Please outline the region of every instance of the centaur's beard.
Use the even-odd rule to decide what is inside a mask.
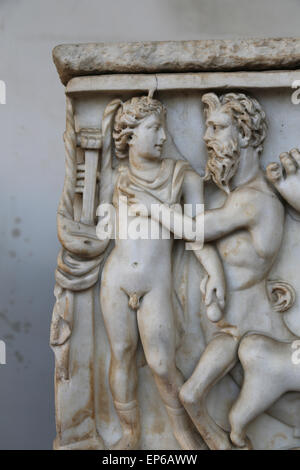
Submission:
[[[239,164],[239,153],[238,142],[236,139],[232,139],[224,144],[222,144],[217,140],[212,140],[207,143],[207,147],[209,156],[206,167],[205,181],[212,179],[217,186],[228,194],[230,191],[229,182],[236,172]]]

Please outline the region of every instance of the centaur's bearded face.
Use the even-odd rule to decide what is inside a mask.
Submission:
[[[237,171],[239,163],[239,156],[240,152],[238,136],[238,131],[233,119],[229,113],[222,111],[221,106],[219,109],[211,111],[207,117],[206,123],[207,129],[204,136],[204,140],[206,144],[208,152],[208,159],[206,167],[206,179],[212,179],[218,187],[227,193],[230,193],[230,181]]]

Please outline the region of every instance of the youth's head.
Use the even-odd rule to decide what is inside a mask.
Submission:
[[[206,174],[207,178],[211,177],[216,184],[222,189],[229,193],[229,183],[231,179],[235,174],[238,168],[241,149],[251,146],[259,156],[263,149],[263,145],[266,135],[267,126],[265,113],[257,100],[242,93],[229,93],[218,96],[213,93],[207,93],[202,98],[206,120],[206,130],[204,138],[208,151],[209,156],[206,169]]]
[[[155,159],[160,158],[163,146],[166,139],[165,126],[165,121],[166,111],[164,106],[158,101],[146,95],[141,97],[135,97],[125,102],[119,109],[116,115],[114,126],[113,135],[115,146],[116,155],[119,159],[128,157],[130,148],[133,148],[135,152],[142,158]]]

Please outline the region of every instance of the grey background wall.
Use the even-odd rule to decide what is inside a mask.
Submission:
[[[300,0],[169,0],[0,0],[0,80],[5,80],[7,87],[7,103],[0,106],[0,150],[1,154],[0,205],[0,338],[7,344],[7,365],[0,365],[0,449],[50,449],[55,435],[53,387],[53,356],[48,344],[50,322],[53,304],[54,271],[59,247],[56,236],[56,210],[64,176],[64,152],[62,138],[64,126],[64,89],[60,82],[51,58],[52,47],[60,43],[103,41],[122,41],[219,38],[299,36]]]

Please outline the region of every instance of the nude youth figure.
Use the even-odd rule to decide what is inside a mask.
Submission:
[[[117,234],[114,248],[109,256],[103,269],[101,287],[101,305],[111,349],[111,359],[109,376],[110,386],[123,434],[115,449],[132,449],[138,445],[140,434],[139,412],[137,398],[137,374],[136,355],[138,340],[140,336],[147,362],[152,372],[158,389],[170,420],[175,437],[183,449],[197,449],[205,447],[198,433],[179,399],[179,391],[183,383],[182,375],[175,365],[175,328],[172,293],[172,249],[173,239],[157,239],[142,240],[122,239],[117,235],[121,227],[117,227]],[[128,158],[128,164],[113,171],[111,161],[105,161],[102,169],[103,187],[112,188],[114,205],[118,213],[123,194],[130,194],[131,185],[156,196],[168,204],[180,203],[181,199],[194,206],[203,202],[203,178],[193,171],[187,162],[161,158],[162,148],[166,139],[165,122],[165,109],[160,102],[149,97],[133,98],[124,103],[116,100],[108,105],[103,117],[104,143],[112,129],[117,159]],[[207,245],[199,255],[209,277],[206,289],[208,298],[213,291],[217,293],[220,305],[224,307],[224,279],[222,265],[214,247]],[[102,201],[109,201],[112,197],[104,194]],[[139,216],[135,215],[129,219],[139,221]]]

